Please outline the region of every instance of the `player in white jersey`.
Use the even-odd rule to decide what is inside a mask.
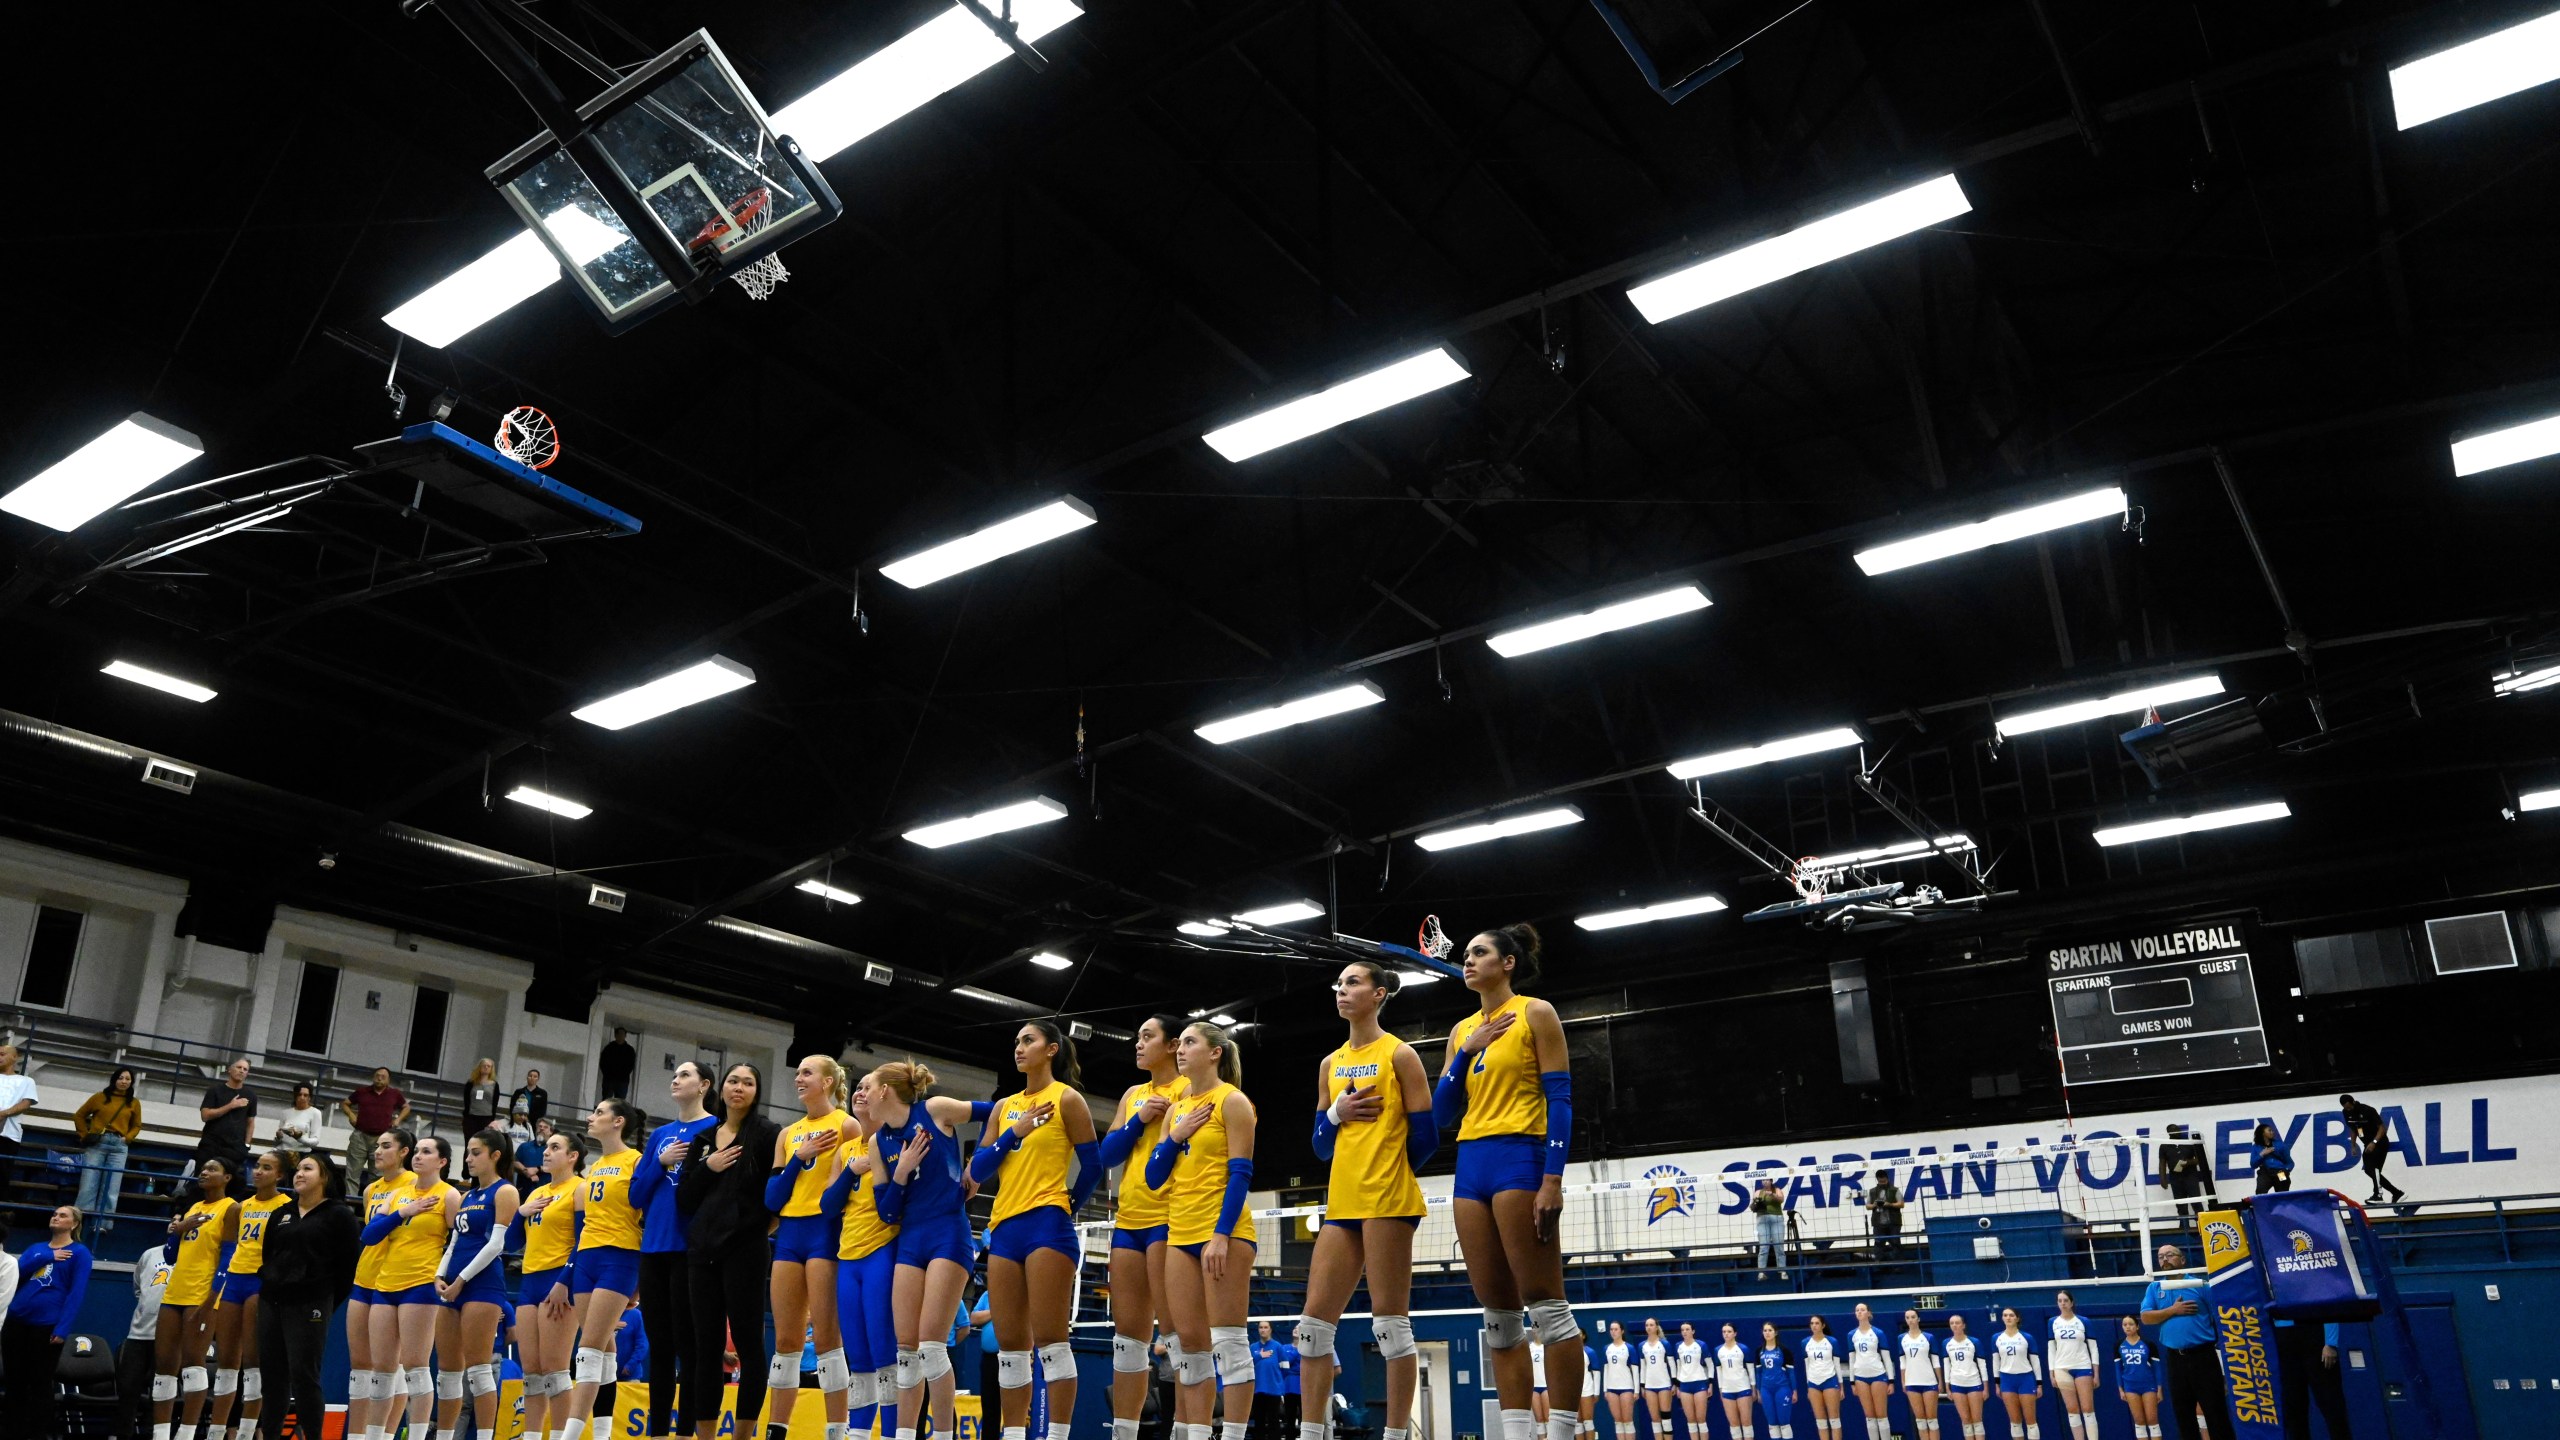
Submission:
[[[1598,1351],[1586,1342],[1583,1348],[1585,1365],[1577,1411],[1578,1419],[1577,1436],[1582,1440],[1588,1440],[1596,1435],[1595,1410],[1602,1392],[1602,1367]]]
[[[2012,1307],[2001,1308],[2002,1329],[1992,1341],[1992,1365],[1998,1389],[2009,1420],[2011,1434],[2023,1440],[2041,1440],[2036,1410],[2043,1393],[2042,1358],[2037,1354],[2032,1338],[2021,1331],[2019,1313]]]
[[[1897,1338],[1900,1384],[1920,1440],[1934,1440],[1938,1430],[1938,1388],[1940,1383],[1933,1337],[1928,1334],[1916,1309],[1905,1310],[1903,1331]]]
[[[2060,1394],[2071,1440],[2100,1440],[2094,1401],[2097,1386],[2098,1346],[2087,1320],[2077,1314],[2075,1301],[2068,1290],[2056,1294],[2058,1313],[2049,1323],[2049,1342],[2046,1354],[2049,1371]]]
[[[1753,1354],[1740,1343],[1736,1326],[1727,1321],[1721,1328],[1721,1339],[1713,1354],[1716,1389],[1727,1423],[1729,1434],[1737,1440],[1753,1440],[1752,1406],[1755,1365]],[[1692,1437],[1705,1433],[1703,1425],[1692,1430]]]
[[[1949,1335],[1941,1349],[1942,1372],[1948,1401],[1955,1407],[1966,1440],[1981,1440],[1985,1433],[1983,1416],[1988,1370],[1979,1342],[1967,1334],[1967,1322],[1961,1313],[1949,1314]]]
[[[1709,1384],[1705,1346],[1697,1337],[1695,1324],[1684,1320],[1680,1326],[1680,1340],[1673,1346],[1672,1373],[1681,1409],[1693,1439],[1705,1433]]]
[[[1845,1338],[1848,1375],[1864,1419],[1868,1440],[1892,1440],[1888,1406],[1891,1389],[1891,1372],[1888,1357],[1890,1338],[1875,1326],[1871,1307],[1863,1301],[1855,1306],[1855,1324]]]
[[[1637,1346],[1639,1382],[1648,1412],[1658,1434],[1666,1440],[1674,1434],[1671,1419],[1673,1389],[1669,1360],[1669,1344],[1658,1320],[1649,1316],[1645,1321],[1645,1337]]]
[[[1613,1421],[1613,1433],[1622,1440],[1636,1434],[1633,1428],[1637,1377],[1634,1365],[1634,1348],[1626,1339],[1623,1323],[1614,1319],[1609,1322],[1607,1343],[1603,1347],[1603,1390]]]
[[[1532,1409],[1538,1435],[1544,1436],[1551,1405],[1548,1393],[1544,1359],[1544,1346],[1530,1347],[1532,1367]]]
[[[1821,1315],[1808,1317],[1809,1334],[1802,1346],[1805,1392],[1814,1416],[1815,1440],[1838,1440],[1841,1428],[1842,1387],[1838,1348],[1829,1331],[1828,1323]]]

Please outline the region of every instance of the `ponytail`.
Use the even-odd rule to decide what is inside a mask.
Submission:
[[[1226,1028],[1204,1020],[1191,1022],[1188,1028],[1220,1053],[1215,1073],[1220,1081],[1232,1086],[1240,1087],[1242,1078],[1241,1056],[1237,1043]]]
[[[871,1072],[871,1076],[888,1089],[903,1103],[911,1105],[923,1098],[932,1088],[936,1079],[934,1072],[922,1062],[910,1059],[884,1063]]]

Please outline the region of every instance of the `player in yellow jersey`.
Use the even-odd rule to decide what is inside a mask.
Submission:
[[[1185,1087],[1174,1058],[1180,1021],[1152,1015],[1140,1024],[1134,1042],[1134,1062],[1148,1077],[1123,1093],[1110,1132],[1101,1142],[1104,1167],[1126,1165],[1122,1172],[1109,1257],[1110,1301],[1114,1326],[1112,1403],[1114,1440],[1135,1440],[1150,1386],[1150,1344],[1162,1313],[1168,1208],[1164,1191],[1145,1182],[1146,1159],[1164,1136],[1165,1117]]]
[[[1303,1315],[1292,1337],[1304,1366],[1298,1383],[1304,1396],[1332,1395],[1334,1339],[1342,1311],[1365,1272],[1371,1303],[1373,1333],[1387,1372],[1385,1429],[1380,1440],[1406,1440],[1419,1362],[1409,1314],[1413,1241],[1425,1207],[1414,1169],[1436,1149],[1438,1138],[1422,1062],[1412,1047],[1383,1031],[1379,1016],[1400,984],[1393,970],[1364,959],[1345,966],[1333,986],[1336,1012],[1350,1027],[1346,1043],[1320,1061],[1312,1144],[1317,1157],[1331,1161],[1325,1215],[1311,1258]],[[1300,1421],[1302,1440],[1323,1440],[1330,1412],[1320,1404]]]
[[[843,1107],[849,1096],[849,1080],[836,1058],[815,1053],[799,1061],[792,1082],[804,1115],[783,1127],[775,1142],[765,1193],[767,1209],[778,1215],[769,1285],[776,1349],[768,1365],[768,1436],[780,1440],[795,1409],[800,1379],[800,1341],[811,1338],[818,1353],[817,1373],[829,1440],[841,1440],[847,1412],[850,1371],[838,1325],[836,1262],[840,1225],[824,1214],[824,1195],[843,1165],[848,1131],[859,1134]]]
[[[251,1440],[263,1410],[256,1327],[265,1230],[275,1213],[293,1201],[280,1189],[292,1162],[281,1152],[266,1152],[252,1161],[250,1177],[254,1192],[235,1206],[228,1218],[225,1243],[229,1256],[218,1291],[219,1305],[213,1318],[216,1357],[206,1440],[221,1440],[229,1428],[235,1397],[240,1413],[239,1440]]]
[[[154,1338],[155,1373],[153,1383],[154,1440],[170,1440],[173,1412],[184,1398],[184,1427],[192,1433],[201,1417],[210,1381],[203,1360],[216,1307],[216,1282],[221,1271],[223,1238],[236,1202],[227,1195],[232,1176],[224,1159],[208,1158],[196,1174],[201,1198],[168,1223],[169,1238],[162,1249],[172,1266],[162,1297]]]
[[[445,1179],[453,1160],[450,1143],[429,1135],[410,1143],[406,1178],[387,1178],[368,1191],[368,1219],[361,1238],[374,1262],[369,1288],[368,1324],[370,1357],[381,1376],[374,1390],[383,1402],[371,1424],[386,1433],[397,1428],[404,1411],[411,1435],[427,1434],[435,1399],[432,1352],[442,1305],[434,1281],[459,1208],[460,1192]],[[383,1138],[407,1137],[395,1130]],[[377,1142],[377,1169],[383,1163]]]
[[[627,1100],[610,1096],[592,1109],[587,1128],[600,1153],[585,1166],[583,1185],[573,1194],[581,1222],[570,1292],[579,1323],[569,1405],[565,1417],[554,1406],[554,1433],[558,1440],[584,1440],[599,1388],[615,1383],[615,1334],[636,1291],[643,1216],[630,1197],[630,1183],[642,1159],[634,1143],[647,1137],[645,1114]]]
[[[1489,1368],[1499,1397],[1502,1440],[1534,1440],[1533,1375],[1524,1343],[1533,1335],[1542,1348],[1550,1395],[1579,1394],[1584,1365],[1581,1331],[1564,1296],[1560,1233],[1561,1185],[1571,1137],[1569,1060],[1560,1021],[1552,1005],[1516,992],[1539,974],[1540,940],[1535,927],[1522,922],[1481,933],[1469,941],[1461,963],[1466,985],[1479,996],[1479,1010],[1454,1025],[1432,1101],[1442,1135],[1455,1132],[1458,1143],[1454,1209],[1462,1256],[1484,1316]],[[1549,1412],[1548,1440],[1574,1440],[1577,1418],[1556,1407]]]
[[[1186,1083],[1163,1140],[1150,1155],[1146,1177],[1151,1185],[1169,1185],[1169,1250],[1166,1260],[1166,1300],[1182,1344],[1177,1419],[1204,1435],[1215,1398],[1210,1387],[1214,1377],[1225,1395],[1225,1440],[1243,1440],[1254,1394],[1253,1364],[1244,1329],[1257,1232],[1244,1204],[1251,1177],[1256,1111],[1239,1087],[1242,1059],[1228,1031],[1205,1021],[1184,1028],[1177,1043],[1177,1065]]]
[[[866,1090],[853,1093],[850,1109],[860,1131],[846,1140],[847,1158],[825,1195],[826,1213],[835,1217],[839,1228],[835,1280],[839,1332],[852,1374],[847,1393],[849,1432],[867,1436],[876,1421],[881,1434],[893,1437],[897,1429],[895,1363],[897,1351],[894,1302],[896,1226],[880,1216],[877,1197],[879,1171],[867,1140],[874,1127]]]
[[[522,1235],[521,1273],[516,1305],[516,1345],[524,1377],[522,1434],[529,1440],[548,1440],[568,1414],[576,1323],[572,1312],[573,1270],[579,1220],[576,1195],[583,1187],[584,1148],[574,1136],[557,1132],[547,1139],[543,1152],[544,1182],[521,1200],[515,1225]]]
[[[1001,1440],[1026,1440],[1035,1348],[1048,1388],[1048,1440],[1067,1440],[1077,1382],[1069,1331],[1082,1250],[1071,1219],[1102,1175],[1103,1163],[1089,1108],[1077,1086],[1080,1076],[1072,1039],[1052,1020],[1025,1021],[1014,1038],[1013,1060],[1024,1081],[1022,1090],[998,1103],[987,1125],[988,1140],[973,1155],[969,1173],[979,1186],[997,1185],[987,1238],[987,1297],[998,1344]]]
[[[345,1440],[381,1440],[383,1413],[398,1410],[405,1379],[392,1349],[375,1356],[370,1315],[377,1302],[374,1286],[388,1244],[382,1241],[364,1241],[362,1245],[346,1311],[346,1334],[350,1363]],[[372,1174],[361,1193],[359,1217],[366,1225],[406,1203],[400,1196],[414,1178],[408,1166],[416,1145],[413,1132],[398,1127],[378,1133],[369,1156]]]

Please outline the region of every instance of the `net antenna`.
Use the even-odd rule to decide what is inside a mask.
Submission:
[[[546,412],[532,405],[521,405],[502,416],[492,447],[502,456],[534,470],[546,469],[559,455],[559,443],[556,429]]]
[[[1418,930],[1416,950],[1435,960],[1445,960],[1454,948],[1454,941],[1444,932],[1437,914],[1425,916]]]

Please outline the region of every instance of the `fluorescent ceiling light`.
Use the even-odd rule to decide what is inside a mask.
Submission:
[[[1195,733],[1212,744],[1226,744],[1240,739],[1382,703],[1383,691],[1373,682],[1363,681],[1299,699],[1196,726]]]
[[[848,905],[861,903],[862,897],[854,892],[836,887],[815,878],[801,880],[794,888],[798,891],[833,902]]]
[[[2455,442],[2450,446],[2456,477],[2467,476],[2560,453],[2560,414]]]
[[[1727,909],[1726,902],[1714,895],[1700,895],[1637,908],[1625,909],[1577,917],[1575,923],[1583,930],[1597,931],[1719,911]]]
[[[986,70],[1011,58],[1011,50],[978,20],[955,5],[771,115],[776,133],[795,139],[811,162],[823,161]],[[1021,39],[1030,44],[1080,17],[1083,12],[1065,0],[1013,0],[1009,10]]]
[[[1073,968],[1074,962],[1066,957],[1055,953],[1043,951],[1027,957],[1030,963],[1041,968],[1057,971],[1065,971]]]
[[[1975,850],[1978,845],[1966,835],[1956,834],[1937,837],[1933,840],[1912,839],[1884,846],[1827,856],[1810,857],[1798,863],[1798,872],[1808,874],[1821,874],[1877,864],[1899,863],[1932,855],[1954,854]]]
[[[714,657],[572,711],[574,717],[609,730],[619,730],[755,683],[753,669],[721,656]]]
[[[2500,696],[2527,693],[2560,684],[2560,663],[2528,671],[2512,670],[2493,675],[2493,695]]]
[[[1206,1017],[1210,1023],[1224,1027],[1235,1027],[1238,1023],[1237,1018],[1227,1012],[1220,1012]]]
[[[2127,502],[2122,488],[2107,487],[1986,519],[1856,552],[1854,559],[1864,573],[1873,576],[2106,517],[2123,515]]]
[[[2114,846],[2288,817],[2291,813],[2285,801],[2265,803],[2096,830],[2093,837],[2100,846]]]
[[[2519,796],[2519,810],[2525,812],[2560,808],[2560,788],[2525,793]]]
[[[955,5],[771,115],[776,133],[794,139],[812,164],[827,159],[983,71],[1010,58],[1012,51],[981,22]],[[384,317],[387,323],[426,344],[444,346],[562,278],[549,250],[530,232],[521,233]],[[615,248],[625,236],[574,206],[545,219],[571,257],[583,265]],[[1082,15],[1068,0],[1014,0],[1009,10],[1023,41],[1034,42]]]
[[[204,452],[202,442],[194,435],[144,413],[136,411],[104,433],[0,497],[0,509],[66,533],[129,498]]]
[[[1280,924],[1322,916],[1325,912],[1323,908],[1308,901],[1300,900],[1273,905],[1237,913],[1233,918],[1236,922],[1258,926]]]
[[[564,278],[554,253],[532,231],[522,229],[505,242],[382,317],[393,328],[430,346],[443,347]],[[582,266],[609,254],[629,237],[586,211],[569,205],[545,217],[544,225],[574,262]]]
[[[880,567],[879,574],[908,588],[920,588],[941,579],[1096,524],[1094,511],[1081,500],[1067,497]]]
[[[571,820],[582,819],[592,813],[592,807],[572,800],[550,794],[521,784],[509,792],[505,798]]]
[[[2060,705],[1998,720],[1994,729],[2005,738],[2116,715],[2142,713],[2157,705],[2221,694],[2224,690],[2216,674],[2131,688],[2106,697]]]
[[[1694,583],[1604,606],[1593,610],[1493,635],[1486,643],[1504,657],[1516,657],[1610,632],[1708,608],[1712,602]]]
[[[2404,130],[2560,78],[2560,12],[2553,12],[2394,68],[2389,72],[2397,128]]]
[[[1667,769],[1675,779],[1688,780],[1748,767],[1861,744],[1859,732],[1847,727],[1835,727],[1824,731],[1709,754],[1673,762]]]
[[[1233,463],[1241,461],[1467,378],[1468,372],[1448,351],[1436,348],[1256,414],[1203,435],[1204,442]]]
[[[1024,1001],[972,986],[954,986],[950,993],[957,996],[985,1003],[1026,1009],[1037,1008]]]
[[[1417,836],[1415,844],[1428,851],[1457,848],[1579,823],[1585,818],[1577,806],[1562,806],[1509,817],[1496,821]]]
[[[1036,797],[957,819],[927,825],[905,832],[904,838],[927,848],[941,848],[966,841],[1065,818],[1068,812],[1062,804],[1044,796]]]
[[[1404,970],[1397,972],[1400,988],[1437,983],[1445,977],[1436,971],[1418,970]]]
[[[1200,937],[1215,937],[1225,935],[1231,931],[1232,927],[1224,922],[1212,919],[1204,919],[1182,922],[1176,927],[1179,932]]]
[[[1970,212],[1971,205],[1954,176],[1944,175],[1808,223],[1793,230],[1737,248],[1628,290],[1628,298],[1649,322],[1657,323]]]
[[[119,659],[102,668],[102,673],[198,703],[215,698],[218,691]]]

